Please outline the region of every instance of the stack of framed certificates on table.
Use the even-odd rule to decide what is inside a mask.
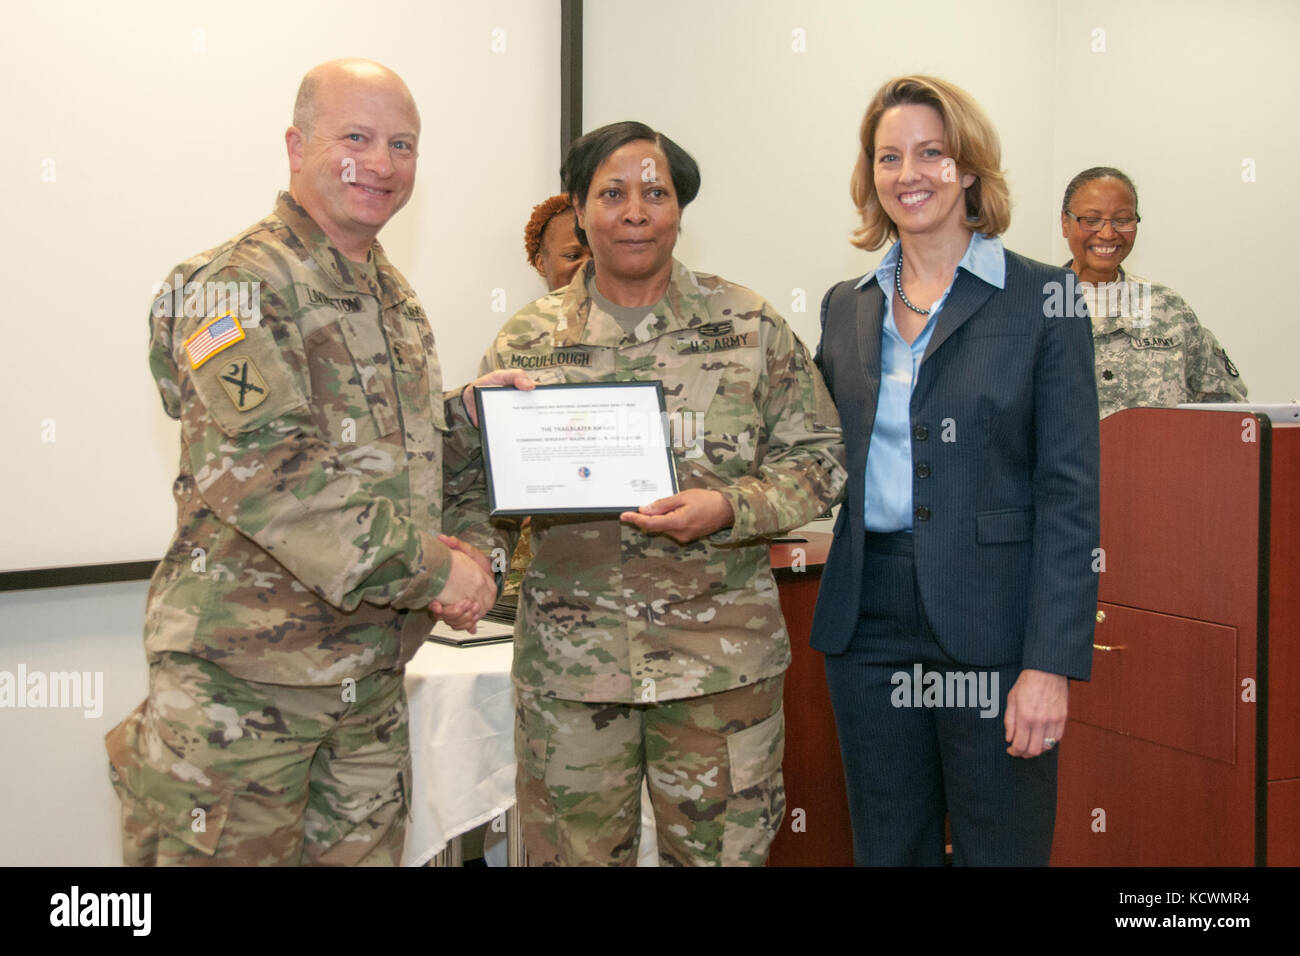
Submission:
[[[461,647],[508,642],[512,640],[516,610],[516,597],[512,595],[497,602],[478,623],[473,634],[455,630],[441,620],[437,623],[429,636],[429,640],[448,645]]]

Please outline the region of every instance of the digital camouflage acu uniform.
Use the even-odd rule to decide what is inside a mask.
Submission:
[[[1080,283],[1092,319],[1097,381],[1101,418],[1128,407],[1174,406],[1180,403],[1245,401],[1247,393],[1246,385],[1213,334],[1200,325],[1194,312],[1176,291],[1120,269],[1119,281],[1096,285]]]
[[[670,863],[762,863],[783,815],[781,684],[791,655],[765,537],[805,523],[839,499],[846,479],[837,413],[807,352],[782,318],[757,294],[712,275],[695,274],[675,262],[667,294],[630,336],[589,297],[585,283],[595,264],[588,263],[570,284],[520,310],[500,331],[481,369],[522,368],[540,383],[662,380],[679,487],[721,491],[734,511],[734,525],[685,546],[609,517],[535,515],[532,558],[520,592],[513,673],[517,691],[518,787],[530,857],[546,862],[635,862],[641,772],[645,765],[659,828],[661,858]]]
[[[273,214],[232,240],[176,267],[151,311],[150,364],[168,414],[182,422],[180,472],[173,489],[178,511],[177,532],[151,583],[145,626],[151,694],[107,739],[115,785],[123,801],[127,862],[297,863],[301,855],[314,862],[398,862],[410,776],[402,669],[432,628],[427,606],[446,584],[451,555],[440,541],[445,410],[432,330],[414,293],[376,242],[367,265],[347,261],[291,196],[281,193]],[[255,283],[259,316],[206,315],[203,290]],[[180,275],[188,302],[169,287]]]

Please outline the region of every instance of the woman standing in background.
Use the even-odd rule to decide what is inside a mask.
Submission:
[[[1062,234],[1069,244],[1072,259],[1064,265],[1076,272],[1092,321],[1100,415],[1104,417],[1123,408],[1147,406],[1174,406],[1181,403],[1245,401],[1247,393],[1245,382],[1211,331],[1202,326],[1190,306],[1173,290],[1126,271],[1120,265],[1132,251],[1140,220],[1136,190],[1129,176],[1112,167],[1094,167],[1078,173],[1066,187],[1061,210]]]

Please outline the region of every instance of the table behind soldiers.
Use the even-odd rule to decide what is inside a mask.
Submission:
[[[410,737],[412,756],[412,800],[402,864],[421,867],[449,849],[457,837],[478,826],[501,817],[515,804],[513,737],[514,716],[510,675],[512,648],[510,642],[460,648],[428,641],[407,666],[406,687],[410,710]],[[440,862],[459,863],[453,852]]]

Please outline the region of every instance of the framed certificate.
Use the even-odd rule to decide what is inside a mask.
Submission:
[[[491,515],[574,514],[629,511],[677,492],[677,479],[668,436],[662,382],[654,381],[542,385],[529,392],[503,386],[474,389],[485,459]]]

